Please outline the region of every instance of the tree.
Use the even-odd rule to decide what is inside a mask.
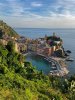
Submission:
[[[15,45],[13,41],[9,41],[6,46],[7,50],[10,52],[14,52],[15,50]]]
[[[0,64],[0,73],[3,74],[7,73],[8,71],[7,66],[3,65],[5,64]]]

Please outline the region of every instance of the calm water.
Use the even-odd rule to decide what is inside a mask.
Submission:
[[[44,58],[43,60],[43,57],[38,56],[29,54],[28,56],[27,54],[26,60],[32,62],[33,66],[37,68],[38,70],[42,70],[45,74],[48,74],[51,69],[52,71],[51,66],[48,61],[47,62]]]
[[[60,36],[63,40],[64,43],[63,43],[65,50],[71,50],[72,52],[71,56],[74,60],[75,58],[75,29],[47,29],[43,28],[45,29],[41,28],[42,29],[38,28],[33,29],[35,28],[16,28],[15,30],[21,35],[29,38],[36,39],[34,38],[44,37],[45,35],[49,35],[48,36],[52,35],[53,31],[54,33],[55,31],[56,35]],[[38,67],[36,68],[39,70],[41,70],[42,69],[44,73],[48,73],[50,69],[49,64],[47,62],[40,58],[39,60],[39,58],[35,59],[31,57],[28,57],[27,59],[32,62],[33,65]],[[75,74],[75,61],[73,62],[68,63],[68,67],[67,67],[70,72],[69,75]]]

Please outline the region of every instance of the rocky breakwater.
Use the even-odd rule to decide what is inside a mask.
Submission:
[[[65,62],[65,59],[64,58],[53,57],[51,58],[54,62],[56,64],[52,67],[54,67],[54,66],[58,68],[55,70],[50,71],[49,75],[58,76],[62,76],[60,77],[67,75],[69,72],[67,68],[67,66]]]

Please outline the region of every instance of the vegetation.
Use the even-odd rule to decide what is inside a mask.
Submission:
[[[70,78],[71,79],[63,79],[56,77],[49,77],[45,75],[41,72],[37,71],[32,65],[30,62],[26,62],[25,59],[25,57],[23,55],[19,54],[14,51],[13,52],[13,47],[9,45],[9,42],[5,48],[1,43],[0,46],[0,100],[75,100],[75,76]],[[11,50],[8,49],[10,48]],[[12,49],[12,52],[11,51]]]
[[[0,100],[75,100],[75,76],[70,77],[72,78],[66,79],[65,79],[57,77],[50,76],[44,75],[42,71],[37,71],[33,65],[29,62],[27,62],[25,61],[25,57],[21,54],[15,52],[14,45],[15,44],[11,41],[9,41],[6,46],[0,43]],[[13,29],[8,26],[2,21],[0,21],[0,38],[2,38],[3,34],[5,34],[11,36],[18,37],[17,33],[15,33]]]
[[[16,38],[20,36],[12,29],[12,28],[2,21],[0,21],[0,37],[1,39],[3,35],[8,35]]]
[[[47,37],[47,40],[59,41],[61,41],[63,40],[59,37],[54,36],[51,36]]]

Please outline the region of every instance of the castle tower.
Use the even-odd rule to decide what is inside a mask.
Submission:
[[[54,31],[53,33],[53,37],[55,37],[56,36]]]

